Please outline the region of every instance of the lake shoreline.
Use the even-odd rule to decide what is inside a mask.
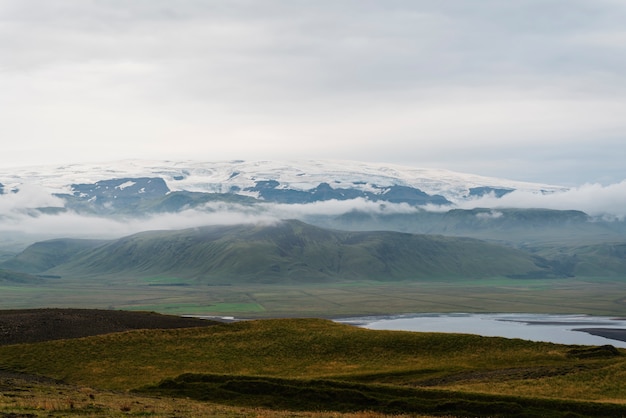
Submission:
[[[582,315],[526,314],[504,313],[479,314],[467,313],[446,314],[434,313],[402,314],[401,315],[353,317],[343,318],[339,322],[370,329],[418,332],[433,332],[471,334],[492,337],[517,338],[533,341],[540,341],[568,345],[587,345],[591,346],[612,345],[619,348],[626,348],[626,320],[622,318]]]
[[[579,328],[577,329],[572,329],[572,331],[584,332],[591,335],[598,336],[609,339],[614,340],[626,342],[626,329],[601,328]]]

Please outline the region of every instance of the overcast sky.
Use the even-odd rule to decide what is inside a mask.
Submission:
[[[127,158],[219,160],[232,159],[348,159],[440,168],[514,179],[566,185],[589,183],[613,184],[626,180],[626,0],[315,0],[0,0],[0,166],[99,161]]]

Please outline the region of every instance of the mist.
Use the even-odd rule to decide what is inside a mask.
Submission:
[[[493,194],[470,200],[456,203],[459,209],[487,208],[539,208],[561,210],[577,210],[582,211],[593,217],[600,217],[608,220],[613,219],[626,220],[626,180],[619,183],[604,186],[600,184],[587,184],[560,192],[542,194],[519,191],[515,191],[497,199]]]
[[[606,186],[598,184],[588,184],[565,191],[545,194],[515,191],[499,198],[492,195],[456,202],[450,206],[426,206],[419,208],[403,203],[377,202],[361,198],[341,201],[332,200],[303,204],[262,203],[252,206],[216,202],[175,213],[159,213],[134,216],[114,217],[83,214],[65,209],[63,200],[38,187],[25,185],[17,191],[0,196],[0,234],[22,234],[32,237],[33,241],[43,238],[64,237],[112,239],[148,230],[167,230],[182,229],[208,225],[223,225],[249,223],[275,223],[282,219],[305,219],[312,216],[338,216],[355,211],[376,215],[411,214],[423,209],[442,212],[455,209],[491,208],[495,210],[491,216],[498,216],[497,208],[540,208],[560,210],[580,210],[591,216],[607,220],[626,220],[626,181]]]

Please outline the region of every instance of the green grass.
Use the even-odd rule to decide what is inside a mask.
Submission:
[[[264,312],[265,310],[261,304],[255,303],[217,303],[210,306],[209,308],[212,312],[217,313],[243,313],[260,312]]]
[[[190,303],[178,303],[176,304],[141,305],[139,305],[128,307],[128,310],[151,311],[158,311],[162,313],[174,315],[189,314],[201,314],[209,311],[214,314],[227,313],[227,314],[240,313],[265,312],[261,305],[254,303],[218,303],[210,305],[202,305]]]
[[[144,282],[154,285],[177,285],[186,284],[186,281],[180,278],[167,276],[161,277],[160,275],[155,277],[147,277],[140,279]]]
[[[243,317],[330,317],[429,312],[475,312],[566,313],[626,316],[626,290],[624,279],[582,278],[539,280],[490,279],[486,281],[470,280],[463,282],[422,281],[418,282],[347,282],[333,285],[313,284],[292,285],[172,286],[155,286],[131,277],[120,276],[110,280],[52,279],[38,286],[14,285],[0,285],[0,303],[3,308],[66,307],[141,310],[152,310],[165,313],[214,315],[227,315]]]
[[[167,397],[176,396],[249,407],[269,407],[291,410],[329,410],[344,411],[369,410],[388,413],[411,413],[486,416],[601,416],[626,416],[626,386],[617,383],[626,380],[626,353],[621,350],[614,351],[520,340],[457,334],[421,333],[367,330],[320,319],[275,319],[227,323],[205,328],[166,330],[142,330],[77,339],[0,347],[0,369],[45,375],[74,385],[121,391],[134,390]]]

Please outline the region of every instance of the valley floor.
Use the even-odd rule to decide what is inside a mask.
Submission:
[[[337,317],[437,312],[442,313],[505,313],[582,314],[605,316],[626,316],[626,289],[623,278],[577,278],[536,280],[524,279],[474,279],[446,281],[352,282],[337,284],[265,285],[203,286],[173,278],[162,278],[155,282],[121,277],[103,280],[55,279],[43,286],[0,285],[0,305],[5,309],[25,309],[37,307],[89,308],[159,312],[174,315],[234,316],[240,318],[311,317]]]

